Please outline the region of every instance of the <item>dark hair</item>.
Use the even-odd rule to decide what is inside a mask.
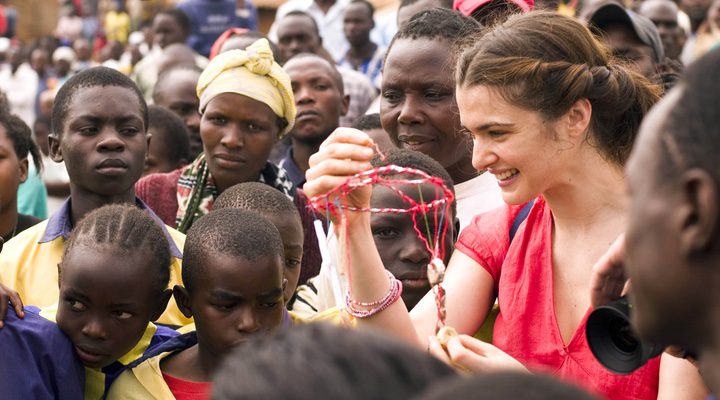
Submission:
[[[433,0],[436,1],[440,4],[441,8],[453,9],[453,0]],[[422,0],[401,0],[399,6],[398,5],[398,10],[402,8],[416,3]]]
[[[384,159],[378,155],[374,156],[371,160],[371,165],[375,168],[388,165],[396,165],[400,167],[414,168],[424,172],[431,176],[442,178],[444,184],[454,193],[455,189],[452,179],[447,171],[433,158],[423,153],[406,149],[393,149],[386,153]],[[454,216],[456,211],[456,201],[453,201],[452,208]]]
[[[113,86],[125,88],[133,92],[138,98],[145,128],[147,130],[148,122],[148,110],[146,102],[142,93],[131,79],[120,72],[110,68],[99,66],[84,70],[74,75],[66,82],[62,85],[55,98],[51,115],[52,125],[52,133],[59,136],[63,133],[63,126],[73,98],[80,89],[100,86],[101,87]]]
[[[393,149],[386,153],[384,158],[378,155],[374,156],[371,161],[371,165],[375,168],[388,165],[396,165],[400,167],[414,168],[423,171],[429,175],[441,178],[445,184],[450,190],[454,191],[454,187],[452,179],[447,171],[435,160],[429,156],[423,153],[406,149]]]
[[[199,76],[203,70],[195,64],[180,64],[167,69],[159,73],[155,84],[153,88],[152,97],[154,103],[160,103],[160,95],[165,87],[166,82],[171,76],[174,72],[181,71],[185,71],[196,72]]]
[[[386,52],[385,59],[390,53],[392,48],[397,40],[403,39],[420,40],[418,39],[433,40],[445,40],[449,42],[452,49],[469,36],[477,32],[481,27],[479,23],[472,18],[464,16],[459,12],[444,8],[434,8],[419,12],[412,16],[406,23],[402,24],[390,43]],[[454,67],[454,60],[450,59],[448,64]],[[454,57],[454,50],[452,54]]]
[[[184,160],[188,161],[190,157],[190,148],[189,133],[183,121],[173,112],[161,106],[152,105],[148,107],[149,117],[149,124],[148,128],[156,128],[156,133],[161,137],[154,137],[150,140],[160,140],[165,143],[168,150],[168,156],[173,165],[180,163]]]
[[[453,42],[460,40],[470,34],[474,33],[480,28],[480,24],[471,18],[464,16],[458,12],[450,9],[442,8],[432,8],[434,9],[425,10],[413,15],[409,21],[402,26],[393,38],[392,42],[401,39],[426,39],[430,40],[443,39]]]
[[[32,138],[32,131],[19,116],[0,111],[0,124],[5,128],[6,134],[13,145],[16,156],[20,160],[27,158],[29,153],[32,157],[34,166],[39,173],[42,169],[42,160],[40,152],[35,142]]]
[[[215,376],[212,398],[216,400],[234,399],[305,400],[324,398],[353,400],[406,399],[420,393],[436,380],[456,375],[454,370],[443,362],[419,350],[390,337],[373,332],[352,330],[319,323],[293,327],[270,337],[259,338],[249,346],[239,346],[227,356]]]
[[[378,113],[368,114],[363,115],[354,121],[353,128],[360,130],[366,131],[367,130],[382,129],[380,116]]]
[[[210,254],[221,254],[252,261],[268,256],[277,256],[284,260],[284,249],[280,235],[276,227],[266,218],[257,212],[230,208],[215,210],[204,216],[194,223],[187,233],[184,250],[182,270],[182,281],[188,291],[192,292],[194,277],[202,275],[209,268],[208,259]]]
[[[345,95],[345,91],[343,77],[338,69],[336,64],[324,58],[317,54],[305,52],[294,55],[284,62],[284,69],[290,61],[297,60],[305,58],[310,58],[318,60],[323,63],[329,66],[332,77],[336,84],[337,89],[340,93],[341,97]]]
[[[296,16],[305,17],[311,20],[315,33],[319,36],[317,37],[321,37],[319,27],[316,20],[309,14],[303,11],[297,10],[293,11],[291,11],[286,14],[283,18],[289,17],[292,16]]]
[[[485,85],[493,88],[507,101],[519,107],[540,113],[544,119],[553,120],[563,115],[580,99],[587,98],[593,107],[590,125],[591,141],[607,159],[618,164],[623,164],[629,155],[642,118],[659,97],[660,89],[639,74],[619,64],[611,58],[609,50],[580,22],[553,12],[535,11],[530,13],[513,15],[504,23],[486,31],[460,56],[456,73],[456,80],[458,88]]]
[[[349,3],[352,4],[361,4],[365,6],[368,10],[369,12],[370,18],[372,21],[375,12],[375,8],[369,1],[365,0],[353,0]]]
[[[156,15],[156,17],[160,15],[166,15],[174,19],[182,31],[188,34],[191,32],[191,22],[187,14],[180,9],[174,8],[173,9],[169,9],[161,11]]]
[[[720,92],[720,80],[708,78],[716,75],[720,67],[720,49],[715,49],[693,63],[687,68],[686,73],[674,90],[681,91],[679,98],[667,116],[661,129],[662,135],[662,155],[665,167],[663,172],[670,176],[678,176],[690,168],[700,168],[709,172],[715,178],[716,182],[720,182],[720,114],[717,109],[717,97]]]
[[[438,400],[471,398],[475,400],[512,399],[535,400],[592,400],[597,398],[582,390],[565,382],[559,381],[548,376],[515,372],[497,372],[467,377],[459,377],[447,379],[436,384],[429,390],[417,399],[422,400]]]
[[[285,194],[271,186],[260,182],[245,182],[232,186],[221,193],[213,204],[213,211],[226,208],[233,208],[254,211],[262,214],[285,215],[290,214],[299,216],[299,213],[294,203]]]
[[[112,204],[103,206],[87,214],[73,229],[69,239],[65,246],[63,260],[67,257],[74,248],[83,246],[107,249],[111,255],[113,251],[117,252],[137,254],[141,252],[146,255],[148,264],[153,270],[147,273],[155,282],[155,287],[159,294],[168,287],[170,276],[171,256],[168,241],[159,223],[146,212],[133,205],[125,204]]]

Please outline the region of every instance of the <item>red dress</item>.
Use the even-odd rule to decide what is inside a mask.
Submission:
[[[500,311],[494,326],[493,344],[521,362],[532,371],[543,372],[578,385],[610,399],[657,399],[660,357],[654,359],[630,375],[619,375],[606,370],[594,357],[589,348],[585,333],[587,313],[567,345],[562,340],[554,310],[552,256],[552,213],[542,197],[536,201],[524,223],[520,227],[510,245],[509,238],[510,226],[522,207],[510,206],[476,216],[471,224],[461,233],[456,248],[483,266],[493,278],[498,299]]]

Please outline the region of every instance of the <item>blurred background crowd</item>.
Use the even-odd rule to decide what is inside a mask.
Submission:
[[[44,157],[48,157],[47,136],[50,131],[50,112],[55,94],[60,86],[75,73],[91,66],[102,65],[116,69],[132,77],[146,96],[146,101],[168,108],[182,118],[190,133],[190,152],[184,159],[190,162],[201,150],[200,140],[192,141],[198,130],[197,98],[180,102],[183,76],[173,76],[173,94],[154,88],[162,72],[182,65],[195,64],[200,72],[214,54],[229,48],[243,48],[260,37],[268,37],[274,45],[279,62],[301,52],[317,53],[336,63],[352,100],[347,114],[341,117],[340,125],[348,126],[365,113],[377,112],[384,52],[401,23],[417,12],[432,7],[454,8],[483,22],[489,9],[500,8],[506,10],[551,9],[589,21],[600,31],[616,55],[632,63],[646,76],[671,86],[682,67],[720,43],[720,0],[636,0],[622,5],[627,8],[601,7],[603,0],[456,0],[381,0],[362,1],[334,0],[0,0],[0,89],[8,100],[11,112],[19,115],[31,128]],[[46,218],[69,193],[68,178],[62,163],[45,162],[41,179],[34,171],[19,192],[19,212]],[[44,198],[33,193],[38,190],[47,190],[47,204],[22,199]],[[278,162],[286,149],[279,145],[272,160]],[[197,72],[185,87],[191,98]]]

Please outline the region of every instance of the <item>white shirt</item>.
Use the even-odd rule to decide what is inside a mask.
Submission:
[[[319,28],[323,46],[332,56],[336,61],[344,56],[348,49],[349,45],[343,31],[344,12],[350,0],[336,0],[335,4],[330,7],[326,14],[322,10],[314,0],[289,0],[283,4],[278,8],[274,22],[269,31],[269,38],[276,43],[278,42],[277,31],[277,23],[288,13],[294,11],[302,11],[312,16],[315,20]]]
[[[37,93],[39,80],[36,72],[32,69],[28,63],[22,63],[13,75],[9,64],[3,64],[0,68],[0,88],[6,95],[10,104],[11,112],[18,115],[28,126],[32,127],[35,119],[35,101]]]
[[[495,178],[492,174],[486,172],[477,177],[462,183],[454,185],[456,195],[457,207],[457,216],[460,221],[460,231],[468,226],[472,219],[475,215],[495,209],[505,204],[502,197],[500,188]]]

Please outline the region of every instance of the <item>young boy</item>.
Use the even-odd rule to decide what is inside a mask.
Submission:
[[[172,112],[160,106],[152,105],[148,107],[149,121],[148,132],[152,138],[148,149],[143,176],[155,173],[159,173],[170,172],[187,164],[190,160],[190,144],[189,133],[182,120]]]
[[[235,347],[255,338],[266,336],[290,322],[284,307],[283,289],[286,282],[283,276],[284,254],[280,234],[270,221],[257,213],[235,209],[221,209],[212,212],[198,220],[188,232],[183,263],[183,280],[185,287],[175,285],[174,292],[177,303],[187,317],[194,317],[196,330],[168,341],[132,365],[121,375],[110,389],[108,399],[139,399],[208,398],[213,374],[224,356]]]
[[[47,337],[38,337],[32,346],[18,346],[3,352],[3,364],[16,359],[26,360],[48,357],[52,362],[57,356],[54,351],[49,357],[44,349],[51,345],[62,355],[65,365],[42,361],[41,374],[29,380],[46,378],[42,371],[55,367],[67,369],[70,374],[80,361],[85,367],[84,399],[101,399],[109,385],[126,365],[143,355],[145,351],[177,335],[175,331],[152,324],[164,311],[172,293],[169,289],[171,255],[166,237],[158,223],[143,211],[131,205],[107,205],[91,212],[75,227],[65,247],[62,262],[58,265],[60,294],[57,306],[46,308],[39,313],[47,319],[44,324],[37,320],[37,313],[26,308],[25,319],[17,319],[14,308],[0,335],[17,331],[28,335],[25,340],[30,340],[33,331],[43,326]],[[62,382],[63,390],[72,390],[74,384],[79,383],[78,393],[83,393],[82,380],[68,374],[68,382]],[[51,320],[56,320],[57,326],[66,336],[53,333]],[[22,379],[15,383],[20,389],[32,386]],[[34,369],[27,369],[22,372],[28,374]]]
[[[411,214],[372,213],[371,218],[371,226],[375,244],[385,267],[403,283],[402,298],[409,310],[431,289],[427,277],[427,265],[430,261],[430,254],[414,229]],[[297,291],[297,300],[292,307],[292,311],[305,318],[335,306],[328,274],[323,271],[318,277],[309,280],[307,285],[301,285]],[[380,157],[376,157],[371,161],[374,167],[389,165],[414,168],[441,179],[450,190],[454,190],[450,176],[439,163],[425,154],[405,149],[397,149],[387,153],[384,160]],[[371,208],[408,208],[409,204],[403,201],[397,193],[387,187],[376,185],[373,189],[371,200]],[[436,188],[427,183],[420,187],[413,185],[405,185],[399,188],[403,193],[417,202],[429,202],[436,198]],[[458,223],[455,214],[455,203],[452,204],[451,215],[444,216],[450,223],[442,240],[446,251],[444,263],[449,261],[457,231]],[[433,211],[427,214],[429,225],[425,226],[425,217],[418,215],[418,229],[422,232],[430,232],[430,241],[439,227],[434,226]],[[417,176],[398,176],[413,179]]]
[[[60,400],[80,399],[83,395],[83,383],[84,371],[71,343],[57,325],[40,316],[37,308],[27,308],[21,312],[22,320],[15,309],[11,307],[0,333],[0,353],[3,357],[0,363],[0,392],[4,397],[21,399],[40,398],[52,398]],[[0,252],[4,241],[0,237]]]
[[[282,239],[284,250],[284,276],[287,281],[284,291],[285,304],[290,308],[301,271],[300,267],[303,254],[303,243],[304,237],[302,224],[299,213],[293,202],[288,199],[283,193],[263,183],[257,182],[246,182],[231,187],[223,192],[216,200],[214,204],[214,210],[226,208],[234,208],[257,212],[269,219],[278,230]]]
[[[161,223],[157,216],[135,197],[134,184],[142,174],[149,138],[146,133],[148,123],[147,106],[140,92],[132,81],[121,73],[108,68],[96,67],[80,72],[65,83],[56,96],[52,114],[52,134],[49,138],[50,157],[57,162],[64,161],[70,178],[71,195],[61,208],[46,221],[32,227],[6,243],[5,251],[0,257],[0,282],[19,292],[25,303],[43,307],[49,306],[57,301],[58,289],[56,265],[60,262],[65,243],[73,227],[87,214],[102,205],[120,203],[135,204]],[[182,234],[163,226],[164,233],[170,245],[173,261],[172,284],[180,281],[180,260],[182,255],[178,248],[185,242]],[[174,325],[185,325],[189,322],[172,302],[159,322]]]

